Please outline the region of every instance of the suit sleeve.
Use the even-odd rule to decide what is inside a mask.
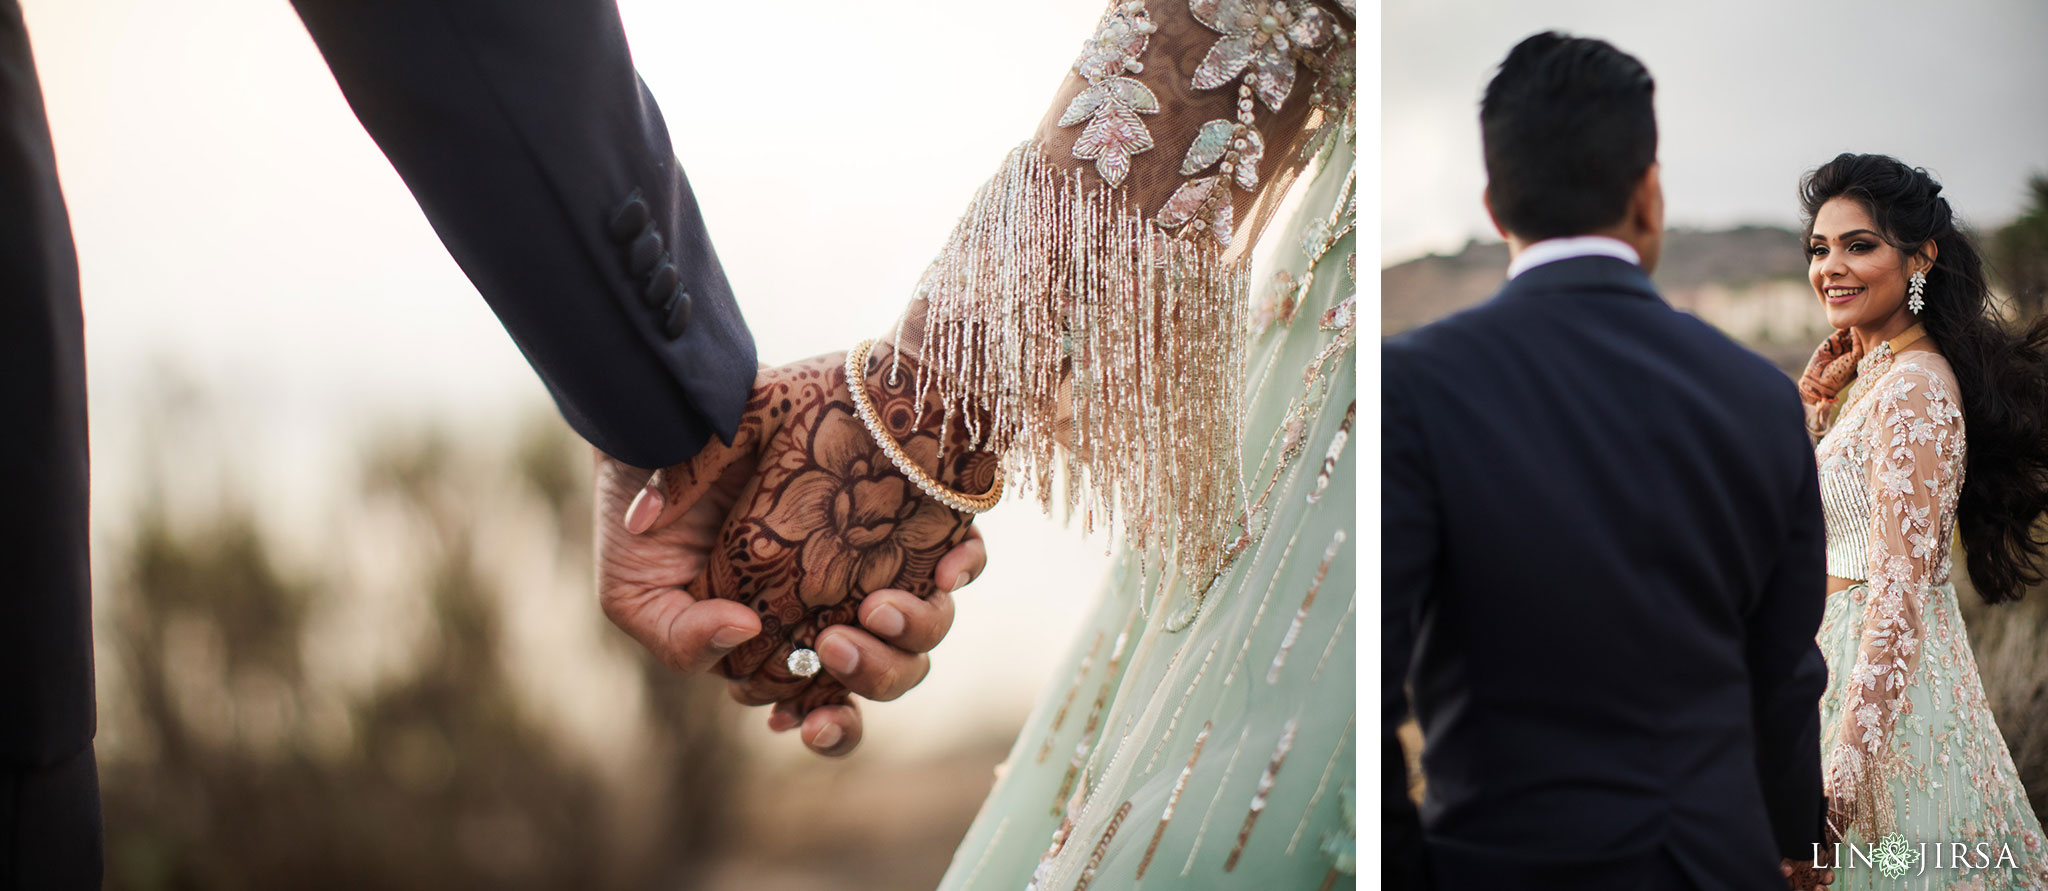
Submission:
[[[1421,431],[1409,407],[1403,385],[1404,355],[1392,345],[1384,349],[1382,388],[1382,582],[1383,592],[1382,719],[1383,879],[1387,888],[1419,888],[1423,885],[1424,862],[1419,814],[1409,795],[1406,758],[1397,731],[1409,715],[1406,682],[1422,606],[1431,585],[1439,547],[1439,522],[1436,489]]]
[[[1774,838],[1782,856],[1797,860],[1810,860],[1822,817],[1819,747],[1819,700],[1827,684],[1827,666],[1816,639],[1825,604],[1825,538],[1817,472],[1796,414],[1784,423],[1786,449],[1799,464],[1797,494],[1788,503],[1788,530],[1783,549],[1747,619],[1749,664],[1757,739],[1756,758]]]
[[[648,468],[678,463],[696,452],[714,434],[730,439],[757,371],[754,349],[656,105],[634,70],[617,10],[610,0],[294,0],[294,6],[359,120],[405,182],[447,249],[492,307],[578,434],[621,461]]]

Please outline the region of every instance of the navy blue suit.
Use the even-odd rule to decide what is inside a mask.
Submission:
[[[1637,265],[1606,257],[1578,257],[1535,267],[1508,282],[1492,301],[1383,343],[1383,710],[1387,877],[1447,889],[1748,889],[1780,887],[1779,856],[1808,857],[1821,820],[1818,700],[1826,685],[1826,664],[1815,642],[1825,594],[1824,541],[1816,469],[1795,387],[1779,370],[1698,320],[1670,308]],[[1406,796],[1395,733],[1411,702],[1424,736],[1425,799],[1418,816]]]
[[[695,454],[712,434],[731,438],[757,370],[753,344],[718,262],[658,109],[634,70],[612,0],[295,0],[295,6],[352,108],[415,195],[432,226],[532,363],[573,429],[610,455],[645,468],[677,463]],[[95,723],[87,551],[87,457],[83,342],[76,262],[27,33],[15,0],[0,0],[0,423],[0,725],[0,890],[100,887],[100,822],[92,743]]]

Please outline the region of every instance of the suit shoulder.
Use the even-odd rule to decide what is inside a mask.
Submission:
[[[1458,359],[1468,358],[1498,342],[1504,327],[1500,303],[1496,298],[1410,330],[1385,338],[1382,342],[1381,357],[1383,393],[1430,387],[1429,381],[1456,377],[1463,364]]]
[[[1416,357],[1465,348],[1472,339],[1489,336],[1504,325],[1504,305],[1497,295],[1485,301],[1423,325],[1386,338],[1382,345],[1390,355],[1396,353]]]

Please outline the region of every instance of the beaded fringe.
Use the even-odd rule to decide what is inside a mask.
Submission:
[[[1117,521],[1130,544],[1163,550],[1200,591],[1217,567],[1240,496],[1242,393],[1247,333],[1248,259],[1224,261],[1214,239],[1199,230],[1180,238],[1155,228],[1123,189],[1089,188],[1078,172],[1060,170],[1029,141],[1011,152],[1000,171],[984,185],[918,287],[925,323],[918,382],[920,393],[935,388],[950,416],[966,417],[972,442],[1003,455],[1003,471],[1017,487],[1037,493],[1042,509],[1050,512],[1058,467],[1067,471],[1064,505],[1090,529]]]
[[[1891,753],[1872,753],[1855,746],[1838,743],[1838,759],[1847,762],[1837,766],[1838,775],[1832,788],[1856,790],[1859,794],[1844,801],[1833,802],[1847,822],[1835,828],[1844,834],[1853,827],[1859,833],[1861,842],[1868,845],[1878,844],[1899,824],[1892,793],[1892,782],[1900,773]]]

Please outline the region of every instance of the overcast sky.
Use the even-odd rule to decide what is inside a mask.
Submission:
[[[1886,153],[1931,170],[1966,220],[1986,227],[2007,222],[2020,210],[2029,173],[2048,173],[2048,4],[2033,0],[1958,0],[1936,4],[1891,0],[1838,4],[1768,2],[1652,3],[1591,0],[1515,3],[1474,0],[1390,0],[1383,9],[1383,250],[1388,264],[1431,251],[1453,251],[1471,237],[1495,237],[1480,200],[1484,184],[1477,120],[1478,100],[1500,59],[1524,36],[1551,28],[1608,40],[1643,61],[1657,81],[1660,150],[1669,221],[1672,225],[1717,226],[1748,222],[1791,224],[1796,220],[1795,188],[1799,175],[1843,151]]]

